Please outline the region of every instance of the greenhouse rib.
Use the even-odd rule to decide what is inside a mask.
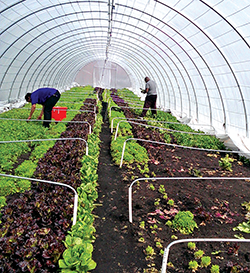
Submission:
[[[248,154],[249,156],[249,153],[244,153],[239,151],[223,150],[208,149],[200,148],[185,146],[174,144],[170,144],[168,143],[155,141],[143,139],[137,138],[129,138],[124,141],[123,147],[120,164],[120,168],[122,167],[123,159],[126,146],[127,141],[131,140],[135,140],[144,142],[148,142],[158,144],[174,147],[183,148],[185,148],[193,150],[207,151],[214,152],[234,153],[241,154]]]
[[[143,121],[152,122],[161,123],[174,124],[183,125],[187,125],[186,123],[174,122],[163,121],[155,120],[146,120],[148,119],[142,120],[137,118],[133,118],[119,117],[114,117],[111,121],[111,134],[113,131],[113,126],[114,128],[113,124],[115,119],[133,120],[138,121]],[[212,127],[213,129],[214,132],[215,130],[214,126],[207,124],[192,124],[192,126],[205,126]]]
[[[116,132],[115,135],[114,140],[116,140],[118,132],[119,126],[121,122],[125,122],[134,124],[142,126],[154,128],[162,130],[164,130],[172,132],[176,132],[185,134],[202,135],[213,135],[211,134],[205,133],[201,133],[191,132],[175,130],[167,128],[161,127],[145,124],[132,121],[124,120],[120,120],[122,121],[119,121],[116,128]]]
[[[33,178],[23,177],[11,175],[4,174],[0,173],[0,176],[8,177],[13,178],[28,180],[34,181],[37,182],[47,183],[56,185],[60,186],[64,186],[70,188],[74,193],[75,194],[74,198],[74,202],[73,219],[73,225],[75,225],[76,224],[77,216],[78,197],[77,191],[71,186],[67,184],[46,180],[37,179]]]
[[[81,140],[85,142],[86,146],[86,155],[88,155],[88,144],[86,140],[82,138],[56,138],[52,139],[37,139],[25,140],[21,140],[5,141],[0,141],[0,144],[7,143],[11,143],[26,142],[37,142],[58,140]]]
[[[25,119],[21,119],[5,118],[0,118],[0,120],[6,120],[19,121],[34,122],[43,122],[43,120],[31,119],[29,120]],[[58,123],[85,123],[89,125],[89,132],[91,135],[92,129],[90,123],[86,121],[55,121]],[[53,120],[47,120],[45,121],[52,122],[56,122]]]
[[[172,246],[179,243],[192,242],[229,242],[246,243],[250,243],[250,239],[241,239],[223,238],[191,238],[189,239],[182,239],[171,242],[164,250],[163,259],[162,264],[161,273],[166,273],[167,267],[168,253],[169,255],[170,247]]]
[[[132,188],[135,183],[139,181],[148,180],[250,180],[250,177],[153,177],[149,178],[143,177],[145,178],[139,178],[133,181],[130,185],[128,190],[128,194],[129,218],[129,222],[132,223]]]

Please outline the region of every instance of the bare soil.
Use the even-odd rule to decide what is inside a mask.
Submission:
[[[232,172],[220,167],[218,161],[223,155],[216,153],[169,147],[161,147],[146,143],[141,143],[148,151],[150,159],[149,165],[150,177],[166,177],[165,180],[149,180],[141,181],[133,186],[133,222],[129,223],[128,202],[128,188],[135,178],[144,177],[139,171],[136,165],[125,166],[125,163],[121,169],[113,163],[110,153],[110,142],[111,136],[108,121],[105,119],[101,136],[101,152],[99,160],[99,198],[96,202],[100,204],[93,212],[99,217],[95,220],[96,234],[96,240],[94,246],[93,259],[98,263],[94,273],[119,272],[125,273],[140,272],[160,272],[163,257],[161,251],[176,239],[193,238],[230,238],[235,239],[235,234],[250,240],[250,234],[232,230],[243,222],[247,222],[246,215],[247,211],[241,203],[250,201],[250,181],[239,178],[244,177],[250,177],[250,168],[238,161],[237,156],[229,155],[236,159],[232,164]],[[250,243],[201,242],[196,244],[196,250],[204,250],[204,256],[211,257],[211,264],[206,268],[199,268],[196,272],[210,272],[211,265],[220,265],[220,272],[250,272]],[[188,265],[191,260],[195,260],[193,251],[189,249],[186,243],[176,245],[171,248],[168,259],[169,265],[166,272],[192,272]],[[191,211],[197,226],[191,234],[184,234],[166,225],[168,220],[173,220],[175,215],[179,211]],[[140,127],[133,127],[133,132],[136,138],[136,132],[146,130],[145,133],[151,137],[151,130]],[[154,254],[149,257],[144,251],[149,245],[154,249]],[[160,184],[164,186],[168,198],[164,199],[163,194],[159,192]],[[197,174],[203,177],[222,177],[218,180],[208,179],[200,180]],[[224,177],[240,177],[236,180],[228,180]],[[168,205],[169,198],[174,200],[174,205]],[[170,180],[166,178],[180,178],[177,180]],[[141,222],[145,222],[145,228],[142,227]],[[201,260],[197,259],[198,264],[201,265]],[[191,179],[181,179],[187,176]]]

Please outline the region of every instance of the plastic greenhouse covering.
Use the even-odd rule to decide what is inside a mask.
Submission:
[[[158,106],[164,110],[169,110],[181,120],[193,124],[197,123],[208,124],[215,128],[217,135],[229,136],[240,150],[249,153],[250,145],[249,133],[250,111],[250,0],[218,0],[81,0],[74,1],[60,0],[5,0],[0,2],[1,21],[0,72],[0,109],[15,107],[24,102],[25,94],[43,86],[55,87],[62,92],[77,84],[76,78],[79,72],[91,63],[97,62],[99,71],[89,69],[88,73],[95,74],[95,84],[104,88],[116,87],[112,81],[114,74],[119,82],[119,72],[111,70],[111,64],[116,64],[125,71],[130,83],[129,88],[141,97],[139,88],[144,86],[144,79],[146,75],[156,82],[158,87]]]

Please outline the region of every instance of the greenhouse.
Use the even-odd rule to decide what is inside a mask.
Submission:
[[[250,1],[216,0],[52,0],[0,0],[1,37],[0,42],[0,145],[0,272],[60,272],[127,273],[162,272],[250,272],[250,47]]]

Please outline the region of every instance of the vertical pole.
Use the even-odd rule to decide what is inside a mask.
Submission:
[[[77,214],[78,200],[78,196],[79,195],[75,194],[74,200],[74,204],[73,219],[73,225],[75,225],[77,220]]]

